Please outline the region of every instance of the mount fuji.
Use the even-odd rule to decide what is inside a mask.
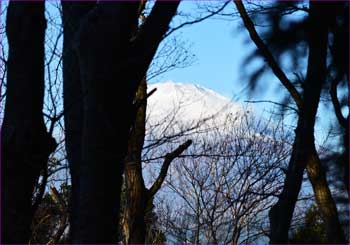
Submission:
[[[243,110],[241,105],[233,102],[229,99],[214,91],[195,84],[187,83],[179,83],[171,81],[166,81],[164,82],[152,84],[148,86],[148,92],[156,88],[156,92],[148,98],[147,107],[147,112],[148,121],[152,124],[159,124],[168,118],[174,118],[177,122],[184,123],[189,123],[205,119],[212,118],[219,121],[224,120],[229,115],[240,114]]]

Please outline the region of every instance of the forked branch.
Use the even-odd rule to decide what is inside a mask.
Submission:
[[[154,196],[161,187],[161,186],[164,181],[167,174],[167,172],[172,161],[179,156],[192,144],[192,140],[187,140],[186,142],[182,144],[177,148],[173,151],[165,155],[165,158],[163,163],[159,174],[156,180],[153,184],[151,188],[149,189],[149,193],[150,197]]]

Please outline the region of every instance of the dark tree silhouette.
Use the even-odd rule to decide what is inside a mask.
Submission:
[[[64,116],[65,128],[65,144],[71,176],[72,189],[70,194],[71,196],[69,214],[70,212],[70,234],[74,233],[76,225],[75,223],[77,219],[79,195],[79,168],[81,164],[81,152],[83,120],[83,101],[82,82],[80,76],[78,62],[76,54],[73,49],[74,42],[76,37],[75,35],[79,29],[82,19],[94,6],[96,2],[81,2],[77,3],[73,2],[61,1],[62,8],[63,36],[63,71],[63,91],[64,107],[66,111]]]
[[[76,139],[81,142],[80,155],[82,159],[72,160],[72,174],[73,185],[72,212],[73,219],[71,236],[73,243],[112,243],[116,241],[120,206],[120,189],[122,184],[123,162],[127,152],[128,140],[136,112],[136,107],[133,103],[136,91],[144,76],[162,38],[168,29],[169,24],[180,2],[156,2],[147,20],[141,28],[137,30],[139,8],[143,5],[143,1],[126,3],[120,2],[100,2],[81,19],[80,26],[74,39],[73,48],[76,52],[80,78],[66,77],[67,86],[74,84],[71,79],[82,82],[82,90],[76,89],[77,94],[67,96],[74,99],[83,98],[83,112],[79,111],[78,107],[75,115],[78,119],[71,133],[75,134]],[[78,22],[84,11],[79,9],[80,14],[76,15]],[[65,104],[65,110],[69,110],[69,104],[75,103],[71,101]],[[74,152],[73,145],[80,142],[76,142],[69,148]],[[73,58],[68,58],[68,62],[74,62]],[[80,122],[81,112],[84,119]],[[73,131],[79,128],[80,123],[81,131]],[[69,120],[75,120],[72,114]],[[77,137],[80,133],[82,137]]]
[[[339,222],[337,209],[333,199],[317,152],[315,147],[314,136],[314,127],[317,110],[321,94],[322,87],[325,83],[327,75],[327,68],[326,63],[327,55],[328,33],[330,22],[333,16],[325,4],[319,4],[310,2],[309,17],[306,26],[306,38],[309,48],[307,75],[302,87],[302,93],[299,92],[279,67],[276,61],[266,46],[257,33],[253,23],[250,19],[241,1],[235,1],[238,10],[249,33],[251,38],[255,43],[262,55],[270,66],[276,76],[288,91],[298,108],[298,122],[295,131],[295,137],[292,154],[286,175],[284,187],[277,203],[270,211],[270,243],[288,243],[288,233],[298,195],[300,191],[304,169],[306,169],[313,188],[317,204],[321,212],[326,226],[327,236],[329,240],[335,243],[344,243],[345,239]]]
[[[10,1],[7,13],[6,30],[9,46],[6,104],[1,134],[1,158],[2,214],[2,243],[27,243],[31,234],[30,227],[35,210],[32,205],[32,196],[40,174],[46,167],[50,153],[56,148],[56,142],[47,131],[42,115],[44,91],[44,40],[46,24],[44,13],[44,2],[33,3]]]

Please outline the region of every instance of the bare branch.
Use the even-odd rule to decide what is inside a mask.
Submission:
[[[168,29],[169,24],[171,20],[176,13],[180,1],[166,3],[161,1],[157,1],[145,23],[140,27],[139,32],[136,38],[133,42],[134,46],[133,52],[134,52],[139,56],[144,56],[144,61],[140,63],[152,62],[151,61],[161,40],[163,39],[164,35]],[[135,65],[140,65],[139,63]]]
[[[248,100],[243,102],[252,103],[269,103],[277,105],[283,107],[285,107],[292,110],[297,113],[298,113],[298,110],[296,108],[289,106],[288,106],[285,104],[280,103],[268,100]]]
[[[55,187],[50,187],[50,189],[51,195],[53,199],[58,205],[63,215],[63,217],[60,221],[59,226],[56,233],[55,233],[53,237],[49,243],[56,244],[57,244],[64,233],[65,230],[68,224],[67,223],[67,216],[66,205],[62,197]]]
[[[231,1],[226,1],[221,7],[207,15],[194,20],[185,22],[176,27],[175,27],[168,31],[164,37],[164,38],[170,35],[177,30],[185,26],[186,26],[198,23],[207,19],[221,12],[230,2]]]
[[[135,110],[137,111],[139,108],[147,103],[147,99],[154,93],[156,92],[157,88],[152,89],[149,93],[147,93],[146,97],[140,100],[137,100],[135,103]]]
[[[44,193],[45,193],[45,189],[47,184],[48,176],[48,166],[45,166],[45,168],[43,170],[42,180],[40,185],[39,187],[38,194],[35,196],[34,201],[32,205],[32,211],[35,212],[38,208],[42,201]]]
[[[338,99],[337,94],[337,85],[339,84],[340,80],[336,78],[332,81],[330,90],[330,94],[333,106],[334,106],[335,113],[340,125],[344,128],[345,128],[349,125],[348,124],[346,120],[341,111],[341,106]]]
[[[280,81],[282,84],[288,91],[292,97],[296,104],[299,110],[301,109],[302,105],[302,100],[301,96],[295,87],[282,70],[271,53],[266,45],[262,40],[258,34],[255,28],[254,24],[248,15],[246,10],[241,0],[233,0],[240,14],[242,19],[245,26],[248,31],[251,38],[269,65],[275,75]]]
[[[53,200],[57,203],[59,207],[62,212],[65,212],[66,208],[66,206],[65,202],[57,190],[53,185],[51,188],[50,186],[51,197],[52,195]]]
[[[160,188],[165,178],[170,165],[173,160],[177,157],[184,151],[192,144],[192,140],[187,140],[186,142],[181,145],[176,149],[173,152],[166,154],[161,170],[157,178],[150,189],[149,188],[149,192],[150,196],[154,196]]]

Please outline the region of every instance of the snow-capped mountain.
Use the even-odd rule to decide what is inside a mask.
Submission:
[[[242,112],[242,108],[240,105],[233,102],[229,99],[211,90],[195,84],[185,83],[176,83],[172,81],[168,81],[160,83],[156,83],[148,86],[148,92],[157,87],[157,91],[148,99],[148,109],[147,107],[149,122],[153,124],[160,123],[167,119],[172,118],[178,122],[185,123],[194,122],[215,116],[215,120],[224,120],[229,114],[233,115]]]

